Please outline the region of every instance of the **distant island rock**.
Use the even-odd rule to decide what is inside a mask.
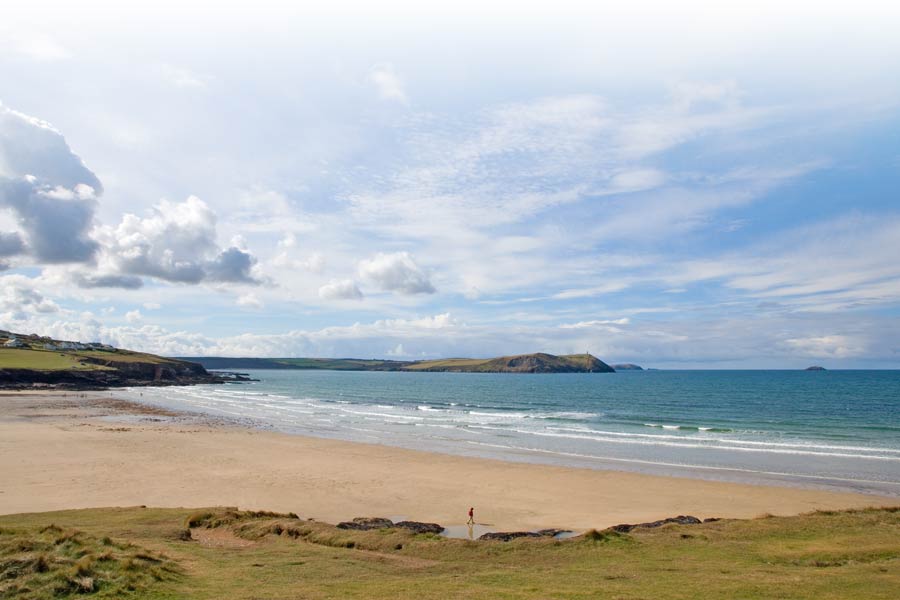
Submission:
[[[107,344],[63,341],[33,334],[20,334],[0,330],[0,389],[61,389],[94,390],[112,387],[186,385],[201,383],[223,383],[223,378],[209,373],[201,364],[116,348]]]
[[[635,364],[629,363],[624,363],[622,364],[615,364],[611,367],[617,371],[644,371],[643,367]]]
[[[559,356],[543,353],[534,353],[492,358],[456,358],[414,361],[406,361],[369,359],[289,358],[239,358],[217,357],[184,357],[180,359],[198,363],[208,369],[285,369],[310,370],[391,371],[501,373],[613,373],[615,369],[589,353]]]
[[[827,370],[824,367],[815,365],[814,366],[810,366],[803,370],[808,371],[823,371]]]

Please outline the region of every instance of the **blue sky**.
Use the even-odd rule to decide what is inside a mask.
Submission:
[[[211,2],[136,3],[126,10],[106,2],[3,8],[0,38],[0,328],[109,343],[173,355],[420,357],[590,351],[605,360],[669,368],[793,368],[815,363],[837,368],[896,368],[900,362],[900,46],[900,12],[884,2],[764,4],[741,10],[700,2],[670,7],[662,3],[457,3],[424,8],[415,3],[337,4],[326,11],[290,10],[265,1],[224,9]]]

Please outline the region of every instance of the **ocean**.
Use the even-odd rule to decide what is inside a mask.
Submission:
[[[900,496],[900,371],[652,371],[605,374],[495,374],[250,370],[257,383],[130,389],[125,394],[132,399],[174,409],[194,411],[229,418],[253,426],[289,433],[381,444],[470,456],[729,481],[811,487]]]

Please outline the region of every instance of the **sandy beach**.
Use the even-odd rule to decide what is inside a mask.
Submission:
[[[0,514],[94,507],[144,505],[162,507],[238,506],[242,508],[297,512],[302,516],[336,523],[356,516],[381,516],[438,522],[445,525],[464,524],[468,507],[475,506],[478,521],[498,530],[562,527],[578,530],[687,514],[706,517],[748,518],[764,514],[789,515],[815,510],[899,504],[897,498],[786,487],[761,486],[507,462],[420,452],[383,446],[282,434],[242,427],[197,415],[181,414],[116,400],[115,393],[97,392],[84,394],[7,393],[0,395]]]

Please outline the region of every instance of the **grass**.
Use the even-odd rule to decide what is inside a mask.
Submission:
[[[163,364],[176,362],[174,360],[155,355],[123,350],[117,350],[116,352],[102,351],[74,351],[70,354],[76,356],[113,362],[130,363],[140,363]]]
[[[180,570],[176,564],[165,556],[126,542],[116,542],[107,537],[99,538],[74,529],[64,529],[54,524],[44,526],[0,528],[0,597],[30,599],[62,597],[90,594],[99,597],[117,598],[126,595],[139,595],[159,582],[171,582],[178,579]]]
[[[428,360],[412,363],[404,367],[404,370],[415,371],[419,370],[438,369],[469,368],[474,368],[485,365],[494,359],[449,358],[445,359]]]
[[[0,348],[0,369],[27,369],[47,371],[62,370],[103,370],[108,368],[101,365],[86,363],[81,361],[80,357],[72,353],[56,351],[23,349]]]
[[[242,512],[232,509],[167,509],[117,508],[6,516],[0,517],[3,562],[17,561],[19,576],[0,575],[0,586],[30,582],[32,599],[76,595],[77,588],[55,588],[48,582],[77,577],[78,561],[86,556],[100,596],[116,593],[135,598],[413,598],[423,600],[434,598],[697,598],[896,599],[900,590],[900,509],[819,512],[797,517],[778,517],[687,526],[671,525],[624,535],[595,531],[574,540],[526,539],[510,542],[471,542],[410,533],[405,530],[347,531],[287,514]],[[50,547],[63,532],[77,529],[81,547],[56,551]],[[110,569],[97,567],[103,548],[114,548]],[[140,562],[137,553],[158,558],[162,563]],[[123,573],[135,572],[128,595]],[[51,569],[44,572],[36,561],[43,555]],[[50,522],[62,529],[42,531]],[[0,587],[0,596],[12,597]],[[190,525],[194,541],[186,534]]]

